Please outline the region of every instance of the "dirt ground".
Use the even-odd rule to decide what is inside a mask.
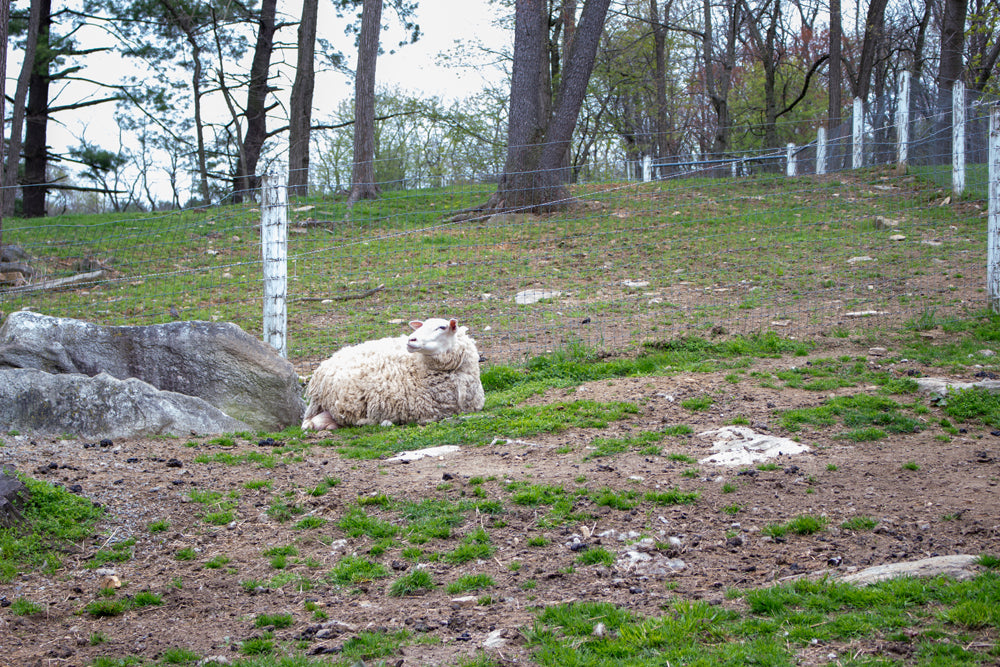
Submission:
[[[577,430],[477,448],[406,464],[342,459],[333,449],[313,445],[300,461],[269,468],[192,461],[196,456],[224,449],[198,438],[199,447],[185,447],[185,439],[120,441],[102,446],[77,440],[36,440],[5,436],[0,463],[72,489],[108,508],[98,535],[84,544],[70,545],[64,568],[51,577],[29,572],[0,587],[0,666],[88,666],[98,656],[157,658],[169,647],[184,647],[203,657],[240,658],[240,643],[267,632],[253,623],[259,614],[292,614],[294,625],[272,631],[279,646],[335,660],[343,643],[363,630],[408,631],[413,635],[400,652],[384,660],[389,665],[453,664],[495,640],[490,651],[500,664],[532,664],[531,653],[519,631],[532,623],[536,607],[575,600],[602,599],[646,615],[657,615],[674,598],[740,607],[725,591],[764,586],[791,576],[832,568],[842,570],[948,554],[1000,553],[1000,433],[973,426],[944,443],[940,409],[931,406],[922,431],[861,444],[833,437],[838,429],[784,432],[775,413],[788,408],[815,406],[831,395],[875,390],[859,386],[826,393],[764,387],[748,374],[733,385],[721,373],[597,381],[570,392],[555,389],[537,400],[547,402],[581,399],[633,401],[640,413],[600,430]],[[440,561],[427,564],[439,588],[420,596],[389,597],[390,582],[415,564],[401,556],[402,542],[375,556],[368,536],[349,540],[335,524],[363,496],[380,493],[395,499],[470,498],[472,477],[481,477],[487,497],[503,502],[503,515],[469,514],[451,538],[421,545],[427,554],[453,549],[461,537],[481,525],[497,549],[490,560],[453,565]],[[579,500],[573,510],[594,515],[588,522],[540,529],[536,521],[548,511],[511,502],[510,480],[588,489],[699,491],[695,504],[660,506],[645,502],[626,512]],[[811,448],[806,454],[779,457],[776,471],[676,462],[667,455],[678,452],[700,460],[710,454],[711,441],[697,434],[723,426],[738,415],[746,416],[756,430],[795,438]],[[135,537],[133,559],[108,565],[123,583],[119,597],[147,590],[161,594],[164,603],[109,618],[93,618],[81,610],[97,597],[106,572],[86,567],[98,548]],[[593,438],[643,432],[677,424],[690,425],[693,435],[665,438],[660,456],[632,452],[585,460]],[[667,570],[640,573],[620,560],[614,567],[579,565],[573,539],[622,555],[642,535],[668,546],[653,552]],[[347,553],[383,563],[393,575],[351,589],[328,585],[322,577]],[[236,521],[222,527],[207,525],[189,494],[194,489],[239,493]],[[262,551],[293,544],[299,553],[282,572],[298,573],[315,583],[311,588],[262,586],[248,593],[240,581],[272,581],[277,573]],[[329,522],[316,530],[296,530],[265,513],[274,499],[285,497]],[[811,536],[766,537],[761,528],[806,513],[829,518],[828,529]],[[447,594],[443,585],[472,573],[491,575],[496,585],[478,593]],[[808,357],[756,360],[750,370],[773,371],[806,364]],[[8,604],[21,597],[45,606],[44,615],[15,616]],[[874,530],[854,532],[838,528],[844,520],[863,514],[879,521]],[[867,355],[870,365],[883,362],[858,345],[842,341],[840,349],[816,355]],[[876,637],[834,651],[877,654],[884,648]],[[716,400],[707,411],[691,412],[680,401],[708,393]],[[890,369],[899,374],[940,375],[936,370],[901,362]],[[306,492],[331,476],[342,481],[323,496]],[[266,450],[268,444],[239,440],[232,453]],[[221,569],[206,568],[204,563],[221,554],[232,560]],[[170,522],[166,532],[151,533],[147,527],[157,519]],[[270,480],[271,488],[245,489],[248,480]],[[190,547],[197,555],[192,561],[177,560],[177,551]],[[305,607],[311,600],[328,615],[322,621]],[[393,520],[398,516],[369,505],[366,510]],[[457,598],[488,593],[492,603]],[[529,546],[533,535],[548,538],[547,546]],[[912,460],[920,469],[902,468]]]

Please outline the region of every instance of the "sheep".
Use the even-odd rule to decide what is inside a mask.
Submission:
[[[481,410],[484,405],[484,391],[480,380],[479,355],[475,342],[467,333],[467,327],[458,327],[456,319],[431,318],[425,321],[413,321],[409,323],[414,330],[412,334],[369,341],[340,349],[319,365],[308,384],[306,392],[309,403],[301,428],[318,431],[352,425],[427,423],[455,414]]]

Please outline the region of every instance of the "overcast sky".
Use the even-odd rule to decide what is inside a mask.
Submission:
[[[379,58],[376,75],[378,87],[398,88],[408,93],[449,98],[462,98],[480,90],[485,83],[503,80],[502,70],[485,62],[475,68],[445,67],[439,55],[454,49],[457,40],[478,40],[491,49],[500,50],[512,42],[514,35],[492,24],[497,11],[485,0],[419,0],[416,21],[421,27],[422,38],[416,43],[396,48],[404,33],[395,27],[383,32],[382,45],[385,53]],[[54,152],[64,152],[68,146],[78,145],[81,136],[109,150],[118,149],[118,130],[113,118],[114,104],[105,104],[83,110],[77,114],[60,113],[48,125],[48,141]],[[353,81],[339,72],[318,74],[314,100],[314,121],[326,118],[340,102],[353,96]],[[337,17],[328,0],[320,0],[319,36],[329,40],[345,53],[350,67],[355,67],[356,52],[352,36],[345,35],[344,20]],[[108,73],[123,70],[129,65],[116,56],[89,56],[82,76],[107,81]],[[109,93],[79,83],[65,89],[52,87],[49,95],[61,105],[91,97],[103,97]],[[291,64],[279,68],[277,85],[285,89],[280,94],[286,98],[290,89],[295,56],[294,49],[288,49],[283,55],[276,52],[272,63],[282,59]],[[21,65],[22,51],[10,49],[8,53],[6,89],[8,97],[13,95]],[[295,22],[301,11],[301,0],[279,0],[278,21]],[[83,30],[77,35],[84,46],[111,45],[111,39],[102,30]],[[287,44],[294,44],[297,32],[293,26],[279,32],[277,39]],[[398,25],[394,12],[387,6],[383,13],[384,23],[390,26]],[[24,8],[27,0],[14,0],[17,8]],[[238,99],[245,100],[245,90]]]

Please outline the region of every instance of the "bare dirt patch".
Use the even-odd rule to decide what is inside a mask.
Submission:
[[[699,599],[723,605],[739,605],[726,591],[767,585],[787,577],[833,568],[842,570],[954,553],[1000,552],[1000,436],[975,425],[944,442],[939,408],[930,407],[920,431],[871,442],[854,442],[835,437],[842,427],[784,432],[776,415],[788,408],[816,406],[832,394],[849,395],[875,388],[855,387],[824,393],[763,386],[747,373],[735,385],[720,373],[596,381],[572,390],[554,390],[535,400],[548,403],[580,399],[635,402],[640,412],[605,429],[580,429],[485,447],[465,447],[456,454],[404,464],[345,459],[316,436],[299,458],[269,467],[194,462],[196,456],[217,452],[266,454],[274,444],[239,438],[233,448],[182,439],[122,441],[103,446],[76,440],[43,440],[5,436],[0,462],[32,476],[69,487],[108,509],[100,534],[85,544],[68,545],[65,567],[54,575],[26,573],[0,586],[2,604],[24,597],[42,606],[45,613],[18,617],[7,607],[0,610],[1,666],[89,665],[97,656],[158,658],[170,647],[183,647],[200,655],[239,659],[241,643],[272,630],[277,649],[328,656],[333,661],[344,643],[363,631],[409,631],[409,640],[386,664],[451,664],[479,650],[492,632],[500,647],[491,649],[502,664],[531,664],[531,653],[518,630],[532,623],[535,607],[573,600],[602,599],[654,616],[672,599]],[[404,556],[405,540],[385,546],[367,536],[350,538],[336,524],[362,498],[382,494],[391,499],[472,499],[477,488],[502,505],[502,514],[468,512],[449,538],[422,543],[423,563],[439,587],[420,596],[390,597],[391,581],[419,565]],[[812,447],[810,453],[778,458],[776,470],[714,466],[670,459],[670,453],[705,458],[712,443],[697,433],[721,427],[741,415],[757,430],[792,437]],[[613,509],[578,495],[572,511],[588,519],[559,525],[540,525],[550,508],[515,504],[508,483],[512,481],[574,489],[699,492],[694,505],[659,505],[645,500],[630,510]],[[86,565],[97,550],[134,537],[132,559],[107,565],[124,583],[119,598],[148,589],[162,596],[163,604],[96,619],[82,610],[98,596],[104,573]],[[624,565],[580,565],[574,539],[621,555],[642,535],[660,544],[656,556],[684,565],[673,572],[644,574]],[[665,438],[660,455],[631,452],[589,459],[594,438],[636,434],[687,423],[695,433]],[[325,577],[342,557],[353,554],[383,564],[392,575],[347,587],[332,585]],[[449,551],[476,528],[484,528],[496,550],[489,558],[455,565],[426,556]],[[195,489],[237,495],[235,520],[216,527],[204,521],[205,507],[190,500]],[[766,537],[761,528],[804,514],[828,518],[828,529],[809,536]],[[448,594],[443,586],[467,574],[489,574],[496,585],[474,593]],[[804,364],[808,358],[758,360],[750,370],[773,371]],[[260,614],[290,614],[295,622],[285,629],[255,627]],[[264,551],[291,544],[296,549],[283,568],[275,569]],[[304,511],[282,522],[267,511],[281,500]],[[874,530],[850,531],[839,526],[857,515],[876,519]],[[715,400],[707,410],[691,411],[680,406],[685,399],[708,394]],[[367,513],[399,524],[398,512],[366,504]],[[327,519],[322,527],[296,530],[295,523],[306,516]],[[851,649],[868,652],[889,651],[874,638]],[[930,374],[930,369],[902,363],[893,372]],[[330,478],[340,481],[321,496],[308,492]],[[148,530],[154,521],[170,522],[164,533]],[[265,479],[271,486],[248,490],[246,482]],[[222,555],[230,560],[221,568],[205,564]],[[177,560],[183,549],[193,549],[193,560]],[[531,537],[545,537],[546,546],[529,546]],[[865,354],[861,348],[837,353]]]

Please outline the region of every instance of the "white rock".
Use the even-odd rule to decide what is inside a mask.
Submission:
[[[522,305],[528,305],[536,303],[541,300],[546,299],[552,299],[561,296],[561,291],[545,289],[528,289],[517,293],[514,298],[515,303]]]
[[[967,555],[951,555],[928,558],[916,561],[895,563],[872,567],[861,571],[843,576],[840,580],[862,586],[881,581],[905,576],[914,577],[933,577],[944,575],[959,580],[969,579],[976,575],[975,564],[979,561],[979,556]]]
[[[649,281],[641,280],[625,280],[621,282],[624,287],[632,289],[637,289],[644,288],[649,286]]]
[[[450,445],[445,445],[418,450],[406,451],[400,453],[386,460],[387,462],[402,463],[408,463],[416,461],[426,457],[436,457],[454,453],[460,450],[460,446]]]
[[[848,259],[845,263],[852,264],[862,262],[875,261],[873,257],[867,256],[856,256]]]
[[[716,453],[698,461],[703,464],[730,465],[744,465],[773,458],[783,454],[792,455],[810,451],[809,447],[790,439],[758,433],[747,427],[739,426],[727,426],[720,429],[699,433],[697,437],[713,440],[712,450]]]
[[[503,637],[504,630],[498,629],[489,633],[482,643],[482,647],[488,649],[499,648],[505,645],[506,641]]]

